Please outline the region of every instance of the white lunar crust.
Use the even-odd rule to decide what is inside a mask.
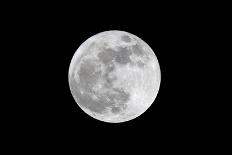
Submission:
[[[128,65],[123,67],[119,66],[116,69],[114,73],[118,80],[114,84],[115,87],[121,87],[130,92],[131,98],[129,102],[127,103],[128,107],[125,111],[117,115],[106,114],[104,115],[97,115],[92,113],[86,109],[82,109],[95,118],[103,121],[108,122],[116,123],[123,122],[133,119],[137,117],[146,111],[151,105],[154,101],[158,93],[159,88],[161,80],[160,70],[158,61],[154,53],[148,44],[147,44],[142,40],[136,36],[124,31],[120,31],[115,30],[111,31],[107,31],[99,33],[91,37],[84,42],[77,50],[73,57],[70,65],[69,72],[70,76],[74,73],[77,68],[78,70],[78,63],[75,62],[79,59],[79,61],[85,56],[96,57],[101,47],[108,47],[113,49],[117,49],[117,47],[126,47],[131,46],[137,44],[141,45],[149,57],[149,61],[146,62],[146,66],[142,69],[138,67]],[[128,43],[122,42],[120,38],[124,34],[130,36],[131,41]]]

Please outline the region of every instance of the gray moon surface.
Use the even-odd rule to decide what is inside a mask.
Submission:
[[[138,37],[130,33],[123,31],[114,30],[110,31],[105,31],[92,36],[80,45],[74,54],[69,67],[69,84],[72,96],[77,104],[85,113],[94,118],[101,121],[111,123],[119,123],[133,120],[145,112],[154,102],[159,90],[161,80],[160,67],[156,56],[154,52],[148,44]]]

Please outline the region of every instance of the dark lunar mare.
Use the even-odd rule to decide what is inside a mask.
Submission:
[[[106,107],[111,106],[109,105],[115,104],[111,101],[112,102],[107,102],[105,97],[103,96],[98,99],[100,100],[94,100],[91,96],[91,92],[86,91],[82,95],[80,90],[84,87],[80,85],[82,84],[76,82],[74,78],[70,78],[70,83],[71,91],[76,101],[80,106],[88,109],[92,112],[100,114],[104,112],[105,109],[106,111]]]
[[[101,62],[103,62],[103,64],[107,65],[112,62],[113,59],[115,58],[116,54],[114,50],[110,48],[109,49],[105,49],[103,48],[99,54],[98,52],[98,57]]]
[[[107,88],[111,88],[113,86],[113,82],[117,80],[117,78],[115,77],[109,77],[109,74],[115,70],[115,66],[113,64],[105,66],[105,75],[104,73],[103,78],[105,81],[105,87]]]
[[[122,41],[127,42],[127,43],[131,41],[130,37],[127,35],[122,35],[121,38]]]
[[[115,99],[119,102],[118,103],[122,104],[128,101],[129,101],[130,94],[127,92],[126,93],[123,89],[115,88],[111,88],[118,93],[118,94]]]
[[[126,65],[126,64],[131,62],[131,60],[129,56],[133,53],[126,47],[125,48],[119,47],[118,53],[117,51],[116,54],[117,52],[115,60],[118,64],[122,65]]]
[[[111,112],[114,113],[119,113],[121,111],[120,107],[118,107],[114,106],[113,108],[112,106]]]
[[[109,89],[110,88],[112,87],[112,82],[117,79],[113,78],[109,78],[108,76],[110,72],[114,71],[115,67],[116,66],[110,65],[106,66],[106,71],[105,75],[102,75],[102,71],[101,73],[97,68],[99,66],[97,66],[95,61],[90,59],[87,59],[82,63],[78,72],[79,78],[79,83],[77,83],[75,79],[72,77],[70,77],[70,83],[71,91],[77,103],[82,107],[86,108],[95,113],[99,113],[99,114],[103,113],[106,109],[108,107],[112,107],[112,113],[116,113],[120,112],[120,108],[116,107],[116,102],[118,102],[122,107],[122,104],[126,102],[129,98],[129,93],[125,93],[125,92],[119,89],[111,89],[117,94],[113,94],[108,92],[102,95],[96,94],[95,94],[98,98],[98,100],[94,100],[91,95],[93,95],[93,93],[92,89],[95,83],[97,82],[98,78],[104,78]],[[81,94],[81,90],[85,91],[83,92],[85,93]],[[108,98],[111,100],[106,100]],[[106,57],[107,59],[110,57]]]
[[[98,53],[98,57],[100,61],[104,63],[106,65],[108,65],[110,62],[111,64],[114,59],[116,63],[117,62],[120,65],[124,65],[131,62],[130,57],[129,57],[132,53],[130,49],[126,47],[118,47],[118,49],[116,52],[114,49],[108,48],[105,49],[104,47],[101,51],[101,52]]]
[[[97,67],[96,69],[96,62],[94,60],[88,59],[86,60],[82,63],[78,72],[79,77],[80,81],[80,83],[84,89],[85,91],[90,90],[97,81],[101,74],[101,71],[98,71]]]
[[[138,56],[143,56],[145,53],[141,46],[142,45],[136,44],[132,46],[131,46],[133,53]]]

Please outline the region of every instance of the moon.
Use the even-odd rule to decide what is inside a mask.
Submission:
[[[76,51],[71,61],[69,69],[69,84],[72,96],[81,109],[87,114],[100,121],[111,123],[119,123],[133,120],[145,112],[154,102],[159,90],[161,80],[160,67],[155,53],[147,43],[135,35],[128,32],[116,30],[112,30],[110,31],[105,31],[92,36],[82,43]]]

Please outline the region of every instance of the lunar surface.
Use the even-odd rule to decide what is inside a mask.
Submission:
[[[83,111],[94,118],[105,122],[118,123],[131,120],[143,114],[152,104],[154,102],[158,92],[160,84],[160,70],[157,58],[148,44],[143,41],[143,40],[132,34],[124,31],[112,30],[114,31],[107,31],[96,34],[85,41],[76,51],[71,61],[69,69],[69,84],[71,92],[76,102]]]

